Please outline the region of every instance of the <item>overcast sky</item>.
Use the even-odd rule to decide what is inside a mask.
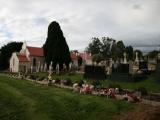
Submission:
[[[59,22],[65,36],[68,44],[71,50],[75,49],[82,50],[86,48],[92,37],[100,37],[107,36],[113,38],[117,40],[123,40],[126,45],[141,46],[151,45],[154,47],[149,49],[158,49],[158,45],[160,45],[160,0],[0,0],[0,46],[12,41],[22,41],[26,40],[28,45],[33,46],[42,46],[45,42],[47,35],[47,29],[50,22],[55,21]],[[145,47],[140,49],[146,49]]]

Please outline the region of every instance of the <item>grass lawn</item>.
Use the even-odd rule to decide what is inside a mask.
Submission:
[[[54,87],[42,86],[38,84],[23,80],[10,78],[5,76],[0,75],[0,120],[109,120],[115,115],[120,112],[125,111],[129,111],[127,110],[133,108],[133,105],[124,101],[108,100],[106,98],[94,96],[86,95],[80,95],[71,91]]]

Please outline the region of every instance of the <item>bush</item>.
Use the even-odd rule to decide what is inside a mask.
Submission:
[[[101,84],[100,80],[93,80],[92,83],[93,86],[96,87],[101,86]]]
[[[35,75],[30,75],[30,79],[31,79],[35,80],[39,77]]]
[[[143,80],[147,78],[148,77],[144,74],[136,74],[133,76],[134,82],[138,82]]]
[[[142,97],[143,96],[148,95],[148,93],[147,89],[143,87],[139,87],[139,88],[135,90],[141,92]]]
[[[82,87],[82,84],[84,84],[84,82],[85,81],[81,80],[78,82],[78,86]]]
[[[72,85],[73,84],[70,78],[67,78],[66,81],[66,85]]]
[[[118,88],[120,92],[123,90],[121,86],[118,84],[110,84],[109,83],[108,88]]]
[[[45,77],[39,77],[37,80],[41,81],[45,79]]]
[[[55,83],[60,84],[60,82],[61,82],[59,78],[56,78],[55,81]]]

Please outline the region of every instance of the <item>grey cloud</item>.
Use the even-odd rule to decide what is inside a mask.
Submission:
[[[0,31],[0,41],[4,41],[0,45],[1,46],[9,41],[18,40],[22,41],[27,40],[30,45],[42,46],[46,39],[47,28],[50,22],[57,20],[60,24],[71,50],[72,49],[85,49],[90,41],[91,37],[101,37],[106,36],[111,37],[118,40],[123,40],[126,45],[138,45],[160,44],[160,29],[159,31],[160,23],[160,18],[159,14],[160,8],[160,0],[97,0],[55,0],[29,0],[25,1],[19,0],[10,0],[6,1],[0,1],[0,26],[4,24],[7,29],[5,29],[2,34],[2,31]],[[6,34],[9,33],[13,36],[11,38]],[[144,50],[148,48],[143,48]],[[37,44],[34,43],[37,42]]]

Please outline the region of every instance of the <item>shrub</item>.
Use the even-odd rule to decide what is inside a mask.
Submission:
[[[134,82],[138,82],[143,80],[147,78],[148,77],[144,74],[136,74],[133,76]]]
[[[136,89],[137,91],[141,92],[142,97],[143,96],[146,95],[148,95],[148,92],[146,88],[144,87],[138,87],[140,88]]]
[[[66,85],[72,85],[73,84],[70,78],[67,78],[66,81]]]
[[[60,82],[61,82],[59,78],[56,78],[55,81],[55,83],[60,84]]]
[[[85,81],[81,80],[78,82],[78,86],[82,87],[82,84],[84,84],[84,82]]]
[[[100,80],[93,80],[92,82],[92,86],[93,85],[96,87],[101,86],[101,84]]]
[[[109,83],[108,88],[118,88],[120,92],[123,90],[121,86],[118,84],[110,84]]]

